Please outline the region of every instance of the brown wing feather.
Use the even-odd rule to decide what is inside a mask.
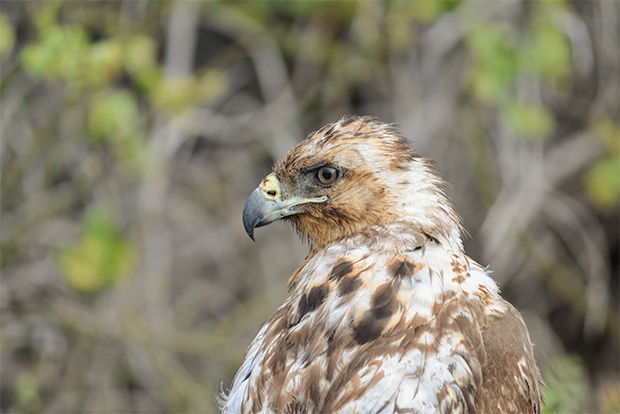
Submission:
[[[481,404],[482,412],[495,412],[540,413],[544,398],[541,392],[544,386],[536,367],[531,342],[523,319],[519,312],[511,305],[507,304],[508,308],[505,314],[500,317],[492,318],[483,333],[483,340],[487,358],[482,370],[483,378],[483,385],[481,389]]]

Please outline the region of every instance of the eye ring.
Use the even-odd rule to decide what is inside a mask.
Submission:
[[[330,185],[334,183],[338,179],[340,175],[339,171],[335,168],[330,166],[323,166],[318,169],[316,173],[316,177],[319,182],[324,185]]]

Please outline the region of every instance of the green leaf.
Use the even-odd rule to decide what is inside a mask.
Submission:
[[[525,104],[517,104],[508,105],[501,113],[504,119],[516,133],[525,138],[534,138],[543,139],[548,137],[554,129],[554,121],[549,111],[542,107]]]
[[[145,136],[144,123],[135,98],[128,90],[115,90],[105,89],[95,94],[88,110],[87,119],[87,127],[93,140],[106,142],[113,148],[119,160],[123,162],[136,173],[140,172],[146,166],[144,162],[146,153],[144,140]]]
[[[153,67],[146,69],[134,74],[133,80],[136,86],[141,90],[148,93],[153,91],[153,90],[161,81],[162,75],[161,77],[162,71],[159,66],[153,66]]]
[[[58,18],[58,13],[61,7],[60,1],[50,0],[45,3],[45,6],[38,11],[35,18],[35,23],[40,33],[44,34],[47,30],[56,26]]]
[[[601,141],[606,151],[605,155],[590,168],[585,174],[583,178],[585,188],[589,197],[597,208],[604,212],[610,211],[619,204],[620,192],[620,141],[618,138],[620,135],[620,131],[617,125],[611,120],[605,117],[593,119],[591,124],[591,128],[597,139]]]
[[[220,70],[213,69],[205,72],[199,79],[192,75],[191,77],[167,79],[159,83],[152,93],[152,98],[155,105],[162,109],[173,113],[177,113],[185,111],[199,105],[207,104],[220,96],[226,90],[228,81],[226,75]]]
[[[566,77],[570,72],[571,63],[570,48],[568,41],[564,35],[554,27],[547,23],[541,23],[536,25],[521,50],[519,58],[523,68],[535,73],[539,73],[543,76],[551,80],[558,80]]]
[[[468,29],[466,35],[466,43],[472,57],[473,63],[469,78],[473,94],[484,102],[497,104],[502,101],[510,87],[514,82],[517,74],[518,66],[515,43],[513,34],[508,27],[500,24],[492,25],[479,22]]]
[[[131,272],[135,266],[135,253],[133,247],[121,237],[114,225],[111,215],[107,213],[95,210],[87,213],[83,222],[83,234],[79,241],[73,246],[60,249],[57,257],[57,261],[69,285],[78,291],[91,293],[99,291],[113,284]]]
[[[174,113],[182,112],[192,106],[192,103],[195,96],[196,88],[196,79],[192,75],[184,78],[175,78],[162,80],[153,90],[151,97],[155,105],[161,109]]]
[[[13,48],[15,37],[14,29],[12,27],[7,17],[4,13],[0,13],[0,59],[4,58],[4,56],[10,52]]]
[[[397,9],[398,10],[390,10],[384,21],[385,32],[386,39],[390,48],[391,49],[398,52],[405,52],[411,48],[415,41],[415,32],[409,20],[403,17],[401,10]]]
[[[608,211],[617,206],[620,200],[620,157],[617,153],[604,158],[592,166],[587,172],[584,177],[584,183],[588,196],[597,207],[604,211]]]
[[[80,87],[86,79],[85,69],[87,65],[87,60],[89,44],[87,37],[82,28],[77,26],[68,27],[53,27],[46,30],[45,35],[40,36],[37,42],[27,45],[24,49],[21,56],[25,70],[33,76],[42,78],[47,80],[66,79],[72,87]]]
[[[417,21],[424,22],[432,22],[438,19],[445,12],[458,6],[462,2],[458,0],[419,0],[415,1],[409,2],[409,11],[412,18]]]
[[[582,362],[578,356],[568,356],[554,362],[543,374],[543,378],[547,386],[544,392],[546,399],[546,403],[542,410],[543,413],[583,413],[591,405],[591,400],[587,374]]]
[[[123,45],[117,40],[103,40],[93,44],[90,48],[88,66],[85,75],[88,79],[89,86],[95,86],[100,87],[117,79],[120,73],[121,63],[123,55]]]
[[[15,397],[18,407],[26,412],[39,412],[41,405],[41,398],[39,390],[39,386],[37,382],[37,378],[29,372],[21,372],[17,377],[15,385]]]
[[[111,90],[107,89],[101,91],[94,96],[90,107],[88,113],[87,125],[92,137],[96,139],[104,139],[118,142],[132,136],[138,128],[137,122],[139,117],[137,105],[134,97],[127,90]]]
[[[125,45],[123,56],[123,65],[130,74],[137,75],[150,70],[156,65],[156,45],[153,39],[145,35],[133,35],[128,40]]]
[[[201,105],[208,104],[221,96],[226,90],[228,86],[228,79],[225,73],[217,69],[212,69],[207,71],[198,79],[197,86],[197,93],[195,103]]]
[[[594,120],[592,123],[592,128],[598,139],[602,141],[608,153],[612,154],[616,154],[620,153],[620,140],[617,138],[620,137],[620,130],[609,118],[600,118]]]

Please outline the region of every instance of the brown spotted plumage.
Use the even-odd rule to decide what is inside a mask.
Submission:
[[[288,281],[293,293],[267,321],[251,344],[228,393],[222,397],[223,413],[501,413],[540,413],[542,400],[542,384],[537,370],[527,329],[520,314],[499,295],[498,288],[485,269],[463,254],[460,222],[443,192],[442,185],[430,161],[420,157],[394,127],[368,117],[346,117],[315,132],[285,155],[248,199],[243,215],[245,229],[253,239],[254,229],[280,219],[287,220],[310,245],[310,253]]]

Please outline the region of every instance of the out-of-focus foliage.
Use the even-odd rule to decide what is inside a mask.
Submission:
[[[532,2],[527,18],[523,23],[529,27],[527,31],[506,23],[485,22],[473,17],[468,23],[469,27],[466,43],[471,52],[473,63],[469,76],[473,94],[483,102],[498,107],[507,123],[519,136],[545,138],[550,136],[553,131],[553,118],[549,110],[537,102],[529,102],[524,98],[514,94],[514,86],[533,78],[545,82],[560,84],[570,76],[571,57],[568,40],[558,27],[563,23],[562,15],[566,15],[568,11],[564,2]]]
[[[543,413],[573,413],[577,414],[587,412],[591,406],[592,402],[590,391],[587,381],[587,377],[581,362],[578,357],[566,357],[555,362],[548,369],[553,372],[544,376],[548,378],[545,392],[546,404],[543,408]]]
[[[86,292],[96,292],[114,283],[120,278],[129,274],[134,266],[134,253],[131,245],[121,238],[114,227],[114,223],[108,214],[93,211],[88,212],[83,221],[83,234],[75,246],[63,248],[59,251],[58,262],[70,286],[79,291]]]
[[[593,129],[597,137],[603,144],[607,152],[605,156],[592,165],[584,177],[585,184],[587,193],[595,205],[606,212],[617,207],[620,196],[620,131],[617,126],[612,123],[607,119],[594,120]]]
[[[4,58],[5,55],[10,52],[13,46],[15,39],[15,34],[13,29],[7,19],[5,15],[0,14],[0,59]]]
[[[503,115],[509,126],[518,134],[525,137],[543,137],[547,136],[553,131],[554,123],[552,116],[549,112],[541,107],[525,104],[512,104],[504,109]]]
[[[15,389],[15,398],[18,406],[23,408],[25,412],[39,412],[41,409],[41,398],[38,391],[37,380],[34,375],[28,372],[21,372],[16,380]]]
[[[465,241],[468,255],[491,268],[506,297],[525,314],[548,390],[546,412],[618,412],[618,282],[620,170],[618,71],[618,2],[533,1],[525,2],[423,1],[318,1],[178,2],[125,0],[116,2],[0,2],[0,208],[0,324],[0,411],[9,413],[78,412],[216,412],[216,395],[228,386],[246,348],[260,325],[287,296],[285,281],[307,252],[290,229],[276,225],[258,232],[256,245],[246,237],[239,217],[246,197],[281,155],[311,131],[348,113],[371,114],[396,123],[425,156],[435,159],[443,176],[453,185],[450,194],[472,238]]]
[[[155,105],[162,110],[172,113],[181,113],[192,109],[200,105],[205,105],[217,98],[224,93],[227,87],[226,75],[222,71],[216,70],[210,70],[198,77],[194,76],[190,76],[180,79],[172,79],[159,83],[153,93],[152,99]]]

